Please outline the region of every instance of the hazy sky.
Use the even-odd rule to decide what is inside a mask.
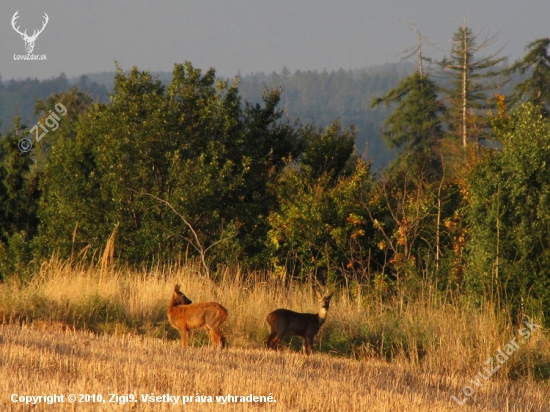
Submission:
[[[69,76],[114,70],[116,59],[124,70],[136,65],[142,70],[171,71],[174,63],[189,61],[201,68],[215,67],[219,75],[228,76],[263,71],[267,73],[281,70],[285,64],[292,73],[296,70],[353,69],[399,61],[401,52],[415,44],[416,38],[408,23],[415,25],[436,48],[425,44],[425,54],[439,58],[448,53],[451,37],[465,17],[469,27],[483,39],[486,35],[498,34],[497,46],[504,47],[503,54],[515,59],[523,56],[525,44],[538,38],[550,36],[550,0],[247,0],[171,0],[167,1],[125,0],[78,1],[61,0],[2,0],[0,7],[0,74],[3,80],[28,77],[49,78],[64,72]],[[47,12],[50,21],[36,40],[33,54],[48,56],[46,61],[30,61],[14,60],[14,55],[26,55],[24,42],[11,26],[12,17],[18,9],[20,16],[16,23],[30,35],[42,26],[42,15]]]

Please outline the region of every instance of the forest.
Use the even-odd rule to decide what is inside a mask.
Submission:
[[[356,128],[355,138],[357,151],[362,154],[366,149],[370,152],[374,167],[378,170],[388,165],[394,156],[393,151],[388,148],[381,135],[380,128],[388,110],[384,109],[372,109],[369,104],[373,98],[386,92],[392,87],[396,86],[400,78],[415,68],[408,61],[366,69],[333,72],[297,71],[292,75],[284,66],[280,73],[274,72],[268,75],[261,73],[254,73],[227,79],[231,83],[237,80],[239,84],[239,94],[242,102],[260,103],[264,89],[282,88],[281,104],[286,116],[302,122],[311,122],[323,127],[331,124],[335,118],[339,118],[342,125]],[[36,108],[36,99],[44,100],[54,93],[67,92],[74,88],[89,95],[93,100],[102,103],[107,103],[114,87],[114,80],[117,73],[113,71],[68,78],[63,73],[57,78],[40,81],[36,79],[12,80],[4,83],[0,81],[0,130],[5,133],[9,131],[16,113],[25,124],[35,124],[38,119]],[[170,85],[172,72],[150,72],[153,78],[161,81],[164,86]]]
[[[51,256],[72,262],[94,262],[108,249],[112,259],[134,267],[162,262],[196,262],[205,276],[214,277],[224,266],[237,266],[252,274],[264,270],[281,281],[375,289],[382,300],[405,291],[412,297],[426,281],[449,299],[466,299],[474,305],[489,300],[519,322],[526,316],[548,316],[550,305],[550,122],[550,75],[549,38],[539,39],[527,45],[524,58],[507,66],[499,54],[486,55],[470,29],[462,26],[455,33],[449,55],[441,61],[431,61],[417,48],[418,64],[408,70],[316,72],[258,74],[232,80],[218,78],[214,69],[202,70],[187,62],[175,65],[168,82],[136,67],[126,73],[118,66],[112,90],[83,76],[72,88],[65,76],[48,82],[29,81],[4,83],[0,90],[3,115],[17,94],[40,90],[35,107],[17,107],[0,140],[0,278],[29,279]],[[389,149],[377,147],[376,136],[382,136]],[[33,144],[21,150],[22,138]],[[504,86],[515,77],[514,89]]]

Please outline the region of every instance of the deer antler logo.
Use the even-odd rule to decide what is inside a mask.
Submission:
[[[20,26],[15,26],[18,15],[18,11],[16,11],[12,18],[12,26],[16,32],[20,34],[22,38],[25,42],[25,47],[28,54],[32,53],[34,48],[35,42],[39,34],[43,31],[47,24],[49,19],[48,14],[44,13],[45,22],[44,20],[43,27],[39,30],[34,30],[32,36],[28,36],[26,32],[21,32],[19,29]]]

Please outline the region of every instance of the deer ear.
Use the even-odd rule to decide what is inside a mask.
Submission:
[[[323,296],[320,294],[318,290],[317,289],[316,294],[317,298],[320,300],[321,300]]]
[[[175,291],[176,293],[180,291],[180,285],[178,284],[176,284],[174,289],[174,293]]]

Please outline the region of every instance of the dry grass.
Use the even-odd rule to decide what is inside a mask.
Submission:
[[[496,317],[494,308],[475,309],[464,303],[447,304],[439,295],[428,290],[416,299],[382,299],[372,292],[344,290],[334,294],[327,320],[314,344],[315,355],[307,358],[299,354],[300,339],[286,340],[287,349],[277,353],[263,351],[263,341],[268,334],[264,317],[275,308],[284,307],[301,312],[315,312],[318,306],[312,288],[299,285],[284,286],[268,275],[253,274],[245,280],[238,270],[217,273],[218,282],[200,277],[192,267],[152,268],[139,272],[122,269],[75,267],[51,261],[28,284],[12,280],[0,285],[0,316],[4,324],[0,332],[0,377],[2,384],[1,410],[17,407],[6,398],[13,393],[33,395],[60,393],[112,393],[194,395],[213,396],[213,404],[188,404],[188,410],[208,410],[220,408],[242,410],[257,407],[276,410],[337,411],[371,410],[420,411],[430,410],[549,411],[550,342],[544,330],[537,330],[483,386],[460,408],[451,399],[452,394],[463,400],[462,390],[485,366],[485,361],[519,333],[504,314]],[[209,338],[206,332],[192,331],[191,349],[182,350],[178,332],[167,321],[166,310],[175,283],[180,283],[182,291],[195,302],[216,301],[228,309],[229,317],[221,327],[230,349],[220,354],[208,348]],[[215,402],[215,395],[267,395],[271,392],[278,403],[220,405]],[[139,402],[134,405],[142,410],[169,408],[168,404],[152,405]]]
[[[177,342],[131,335],[103,335],[50,328],[5,325],[0,330],[1,341],[0,352],[1,410],[29,410],[28,406],[10,403],[10,394],[29,395],[83,393],[103,395],[106,403],[84,403],[76,405],[79,410],[121,409],[115,403],[108,403],[110,393],[123,394],[134,394],[138,402],[131,405],[137,410],[174,410],[169,403],[153,404],[141,402],[141,394],[169,394],[177,396],[212,396],[212,403],[188,403],[185,410],[244,410],[255,409],[289,411],[451,411],[457,410],[488,411],[548,411],[548,385],[532,385],[526,382],[512,384],[495,377],[478,390],[466,405],[460,408],[449,398],[451,394],[458,394],[464,384],[464,376],[421,372],[403,363],[390,364],[379,360],[360,361],[335,358],[321,354],[306,357],[295,353],[277,353],[260,350],[230,349],[221,353],[209,348],[194,348],[183,350]],[[277,403],[216,403],[216,395],[267,395],[271,393]],[[55,410],[72,408],[67,401],[64,405],[37,405],[36,410]]]

